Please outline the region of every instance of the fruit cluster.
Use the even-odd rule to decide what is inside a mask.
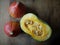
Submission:
[[[28,34],[34,39],[40,41],[45,41],[46,40],[51,36],[52,30],[48,24],[43,22],[40,18],[39,20],[38,18],[35,14],[31,13],[29,13],[25,14],[27,9],[25,5],[19,2],[13,2],[9,7],[9,13],[11,17],[16,18],[20,18],[21,19],[20,22],[16,22],[12,21],[6,23],[4,27],[4,31],[8,36],[13,37],[17,36],[21,31],[22,28],[22,32],[23,31]],[[21,29],[20,30],[20,28],[21,28]]]
[[[11,17],[16,18],[20,18],[25,14],[26,10],[26,6],[20,2],[14,2],[10,4],[9,9],[10,10],[8,10]],[[21,30],[20,27],[19,22],[14,21],[10,21],[6,23],[4,27],[4,31],[8,36],[13,37],[17,36],[21,31],[19,30]]]

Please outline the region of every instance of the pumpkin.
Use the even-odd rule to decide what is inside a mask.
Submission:
[[[21,28],[24,32],[28,34],[34,39],[40,41],[44,41],[48,39],[49,39],[50,35],[51,37],[52,30],[50,26],[46,23],[44,22],[40,19],[38,19],[38,18],[35,14],[31,13],[27,13],[29,14],[26,14],[21,18],[20,23]]]

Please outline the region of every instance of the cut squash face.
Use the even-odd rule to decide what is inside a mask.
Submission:
[[[25,14],[20,21],[20,25],[22,30],[26,33],[30,35],[33,39],[40,41],[44,41],[48,39],[51,35],[52,31],[49,25],[43,22],[42,20],[38,19],[38,18],[35,14],[31,13],[27,13],[29,14]]]

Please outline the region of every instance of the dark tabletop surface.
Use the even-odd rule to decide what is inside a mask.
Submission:
[[[0,7],[1,5],[0,10],[0,45],[52,45],[56,44],[59,45],[60,43],[59,44],[60,38],[59,40],[60,36],[60,0],[1,0],[0,3]],[[51,26],[52,30],[52,35],[47,41],[43,42],[39,42],[33,39],[28,35],[23,32],[19,35],[18,36],[13,38],[11,37],[7,37],[5,34],[3,30],[4,30],[4,25],[7,21],[12,20],[16,20],[14,19],[9,16],[8,9],[9,5],[14,1],[19,1],[23,3],[23,4],[27,6],[28,9],[27,12],[35,13],[38,17],[46,22]]]

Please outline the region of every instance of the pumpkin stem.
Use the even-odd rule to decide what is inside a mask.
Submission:
[[[13,35],[13,32],[10,32],[10,35]]]

